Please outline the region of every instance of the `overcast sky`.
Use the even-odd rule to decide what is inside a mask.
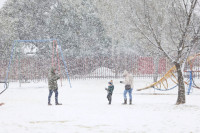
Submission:
[[[6,0],[0,0],[0,8],[1,8]]]

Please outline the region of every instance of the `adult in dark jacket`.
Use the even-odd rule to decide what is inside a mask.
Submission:
[[[60,77],[56,75],[55,70],[56,72],[56,69],[52,67],[49,74],[48,79],[48,84],[49,92],[48,101],[48,105],[52,105],[51,102],[51,98],[53,91],[55,94],[55,104],[58,105],[63,105],[60,103],[58,103],[58,86],[57,81]]]
[[[107,98],[109,102],[109,104],[111,104],[112,98],[112,92],[113,94],[114,86],[112,80],[109,82],[108,83],[108,88],[104,88],[107,90]]]

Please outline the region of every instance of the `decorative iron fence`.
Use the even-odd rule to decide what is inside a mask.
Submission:
[[[134,55],[123,55],[125,56],[107,57],[93,57],[73,58],[71,57],[65,58],[67,64],[68,70],[69,75],[71,79],[77,79],[108,78],[121,78],[124,70],[126,70],[133,74],[136,77],[150,77],[148,78],[154,77],[156,70],[156,63],[158,63],[157,72],[159,76],[163,75],[169,70],[170,66],[166,58],[161,58],[155,61],[153,57],[142,57]],[[26,80],[45,79],[47,78],[49,69],[51,66],[51,59],[31,57],[27,57],[25,58],[21,57],[20,60],[15,58],[12,62],[9,74],[9,80],[17,80],[21,79]],[[9,60],[1,59],[0,62],[0,80],[4,80]],[[63,78],[66,78],[66,75],[64,71],[64,65],[62,62],[60,66],[61,68],[60,73]]]
[[[65,58],[67,65],[69,75],[71,79],[90,79],[97,78],[95,79],[110,78],[122,78],[122,74],[125,69],[134,75],[134,77],[143,78],[152,78],[155,76],[159,77],[165,74],[172,66],[166,58],[161,57],[157,61],[152,57],[142,57],[134,55],[123,55],[125,56],[107,57],[93,57],[73,58],[71,57]],[[30,57],[25,57],[27,58],[13,59],[9,74],[9,80],[43,80],[47,79],[48,75],[49,68],[51,67],[51,59]],[[0,62],[0,80],[3,81],[5,77],[8,64],[9,60],[1,59]],[[199,57],[192,61],[194,62],[192,66],[194,71],[199,72],[195,75],[199,78],[200,66]],[[63,62],[60,65],[60,74],[62,78],[67,78],[65,72]],[[192,65],[187,64],[185,68],[185,74],[187,77],[189,68]]]

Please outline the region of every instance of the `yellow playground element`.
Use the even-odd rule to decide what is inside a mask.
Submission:
[[[155,82],[150,85],[143,88],[137,89],[137,91],[139,91],[151,88],[153,87],[158,88],[165,88],[163,89],[167,90],[169,89],[168,80],[170,80],[174,83],[177,84],[178,82],[178,81],[177,77],[175,73],[176,73],[176,68],[174,65],[161,79],[156,82]],[[197,54],[193,56],[188,57],[187,62],[189,63],[190,67],[191,71],[192,69],[193,64],[192,60],[196,58],[198,56],[200,56],[200,52],[199,54]],[[189,85],[188,84],[190,83],[185,81],[184,80],[185,84]]]

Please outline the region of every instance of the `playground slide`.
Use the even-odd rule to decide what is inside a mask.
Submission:
[[[177,80],[175,75],[174,74],[175,70],[176,72],[176,68],[174,65],[159,81],[155,82],[152,84],[143,88],[139,89],[136,90],[139,91],[147,89],[154,87],[161,88],[162,85],[166,90],[168,87],[168,81],[166,81],[170,78],[173,82],[177,84]],[[174,80],[175,77],[176,80]]]
[[[137,91],[140,91],[154,87],[157,88],[163,88],[167,90],[168,88],[169,90],[168,85],[168,80],[170,80],[176,84],[178,83],[178,81],[175,75],[176,69],[176,68],[174,65],[161,79],[156,82],[155,82],[152,84],[143,88],[137,89]],[[193,56],[188,57],[187,62],[190,62],[191,61],[198,56],[200,56],[200,52],[199,54],[197,54]],[[190,83],[186,82],[184,83],[188,84]],[[191,66],[192,68],[192,65]]]

